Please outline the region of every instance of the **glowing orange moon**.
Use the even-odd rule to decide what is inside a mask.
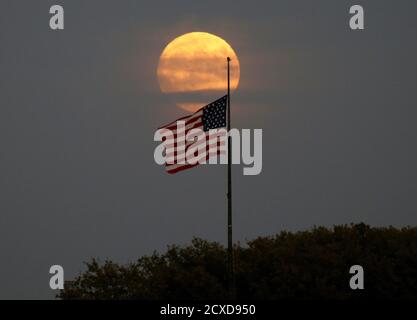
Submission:
[[[167,45],[161,54],[157,70],[157,74],[161,91],[175,96],[175,103],[180,107],[188,111],[194,111],[205,104],[212,101],[204,101],[209,96],[223,95],[227,89],[227,57],[231,57],[231,75],[230,84],[232,91],[238,87],[240,76],[240,66],[238,58],[231,46],[223,39],[210,33],[202,32],[192,32],[183,35],[176,38]]]

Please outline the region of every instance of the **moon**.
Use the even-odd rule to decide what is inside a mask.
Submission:
[[[157,75],[161,91],[172,96],[176,105],[185,110],[192,112],[209,103],[219,97],[225,94],[227,87],[227,57],[231,57],[230,74],[230,86],[232,91],[238,88],[240,76],[240,64],[237,56],[234,50],[225,40],[215,35],[204,32],[192,32],[180,36],[171,41],[164,49],[160,57],[157,70]]]

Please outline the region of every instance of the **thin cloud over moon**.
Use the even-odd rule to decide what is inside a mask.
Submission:
[[[234,90],[238,87],[240,76],[240,64],[237,56],[235,52],[227,42],[221,38],[212,34],[204,32],[191,32],[178,37],[169,43],[163,51],[160,57],[157,72],[160,87],[162,92],[169,94],[181,94],[183,101],[175,101],[177,105],[188,111],[192,111],[200,106],[202,102],[188,101],[186,93],[193,93],[193,95],[200,93],[206,93],[210,91],[218,91],[224,92],[227,88],[227,57],[232,58],[231,69],[231,89]]]

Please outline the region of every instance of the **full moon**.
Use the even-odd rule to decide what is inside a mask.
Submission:
[[[161,54],[157,70],[157,74],[161,91],[165,93],[173,96],[176,105],[185,110],[192,112],[209,103],[211,99],[215,99],[225,94],[227,89],[227,57],[231,57],[230,74],[230,86],[232,91],[238,87],[240,75],[240,66],[238,58],[231,46],[223,39],[210,33],[202,32],[192,32],[183,35],[176,38],[167,45]]]

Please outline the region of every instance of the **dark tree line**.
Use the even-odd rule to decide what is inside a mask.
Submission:
[[[284,232],[272,237],[260,237],[243,245],[235,245],[237,299],[417,299],[417,228],[371,228],[364,224],[347,226],[336,226],[331,229],[319,227],[303,232]],[[108,260],[101,264],[96,260],[87,263],[87,269],[63,289],[58,297],[64,299],[142,299],[146,300],[165,299],[169,300],[182,299],[227,299],[227,254],[225,248],[220,244],[195,238],[190,245],[182,247],[172,246],[163,254],[154,253],[150,256],[143,256],[133,263],[124,266]],[[364,290],[350,290],[349,281],[352,276],[349,271],[351,265],[361,265],[365,272]]]

